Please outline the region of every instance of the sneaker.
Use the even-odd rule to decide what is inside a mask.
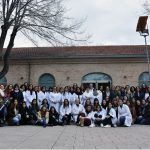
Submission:
[[[103,127],[107,128],[111,127],[111,125],[106,125]]]
[[[103,122],[102,124],[101,122],[100,127],[104,127]]]
[[[117,126],[115,123],[112,127],[116,128]]]
[[[88,127],[92,127],[91,128],[96,126],[93,124],[92,124]]]

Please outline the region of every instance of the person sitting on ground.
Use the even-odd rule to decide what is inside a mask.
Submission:
[[[54,106],[51,106],[49,112],[49,125],[51,126],[55,126],[59,124],[59,114],[56,110]]]
[[[123,104],[123,100],[121,99],[119,99],[118,106],[118,121],[117,122],[119,126],[123,126],[130,127],[132,123],[132,117],[129,107],[125,104]]]
[[[92,108],[92,106],[91,105],[87,105],[86,107],[85,114],[83,112],[82,116],[81,114],[79,118],[80,120],[80,125],[81,127],[85,126],[94,127],[94,114]]]
[[[81,113],[85,113],[85,110],[83,105],[81,103],[80,105],[80,100],[78,97],[75,101],[75,103],[72,107],[72,112],[73,120],[78,126],[79,122],[79,117]]]
[[[16,99],[14,99],[10,105],[10,107],[8,109],[7,120],[9,125],[20,125],[21,115],[19,112],[19,107],[18,100]]]
[[[143,117],[140,122],[141,125],[150,125],[150,95],[147,99],[147,104],[146,104]]]
[[[116,127],[117,120],[116,113],[115,109],[112,107],[112,103],[110,102],[109,101],[108,106],[106,109],[106,115],[104,120],[103,121],[104,127]]]
[[[38,118],[37,118],[39,110],[39,107],[36,99],[33,99],[31,105],[30,107],[29,105],[29,111],[31,118],[31,123],[33,126],[36,122]]]
[[[31,118],[29,111],[29,108],[27,106],[25,101],[23,101],[21,107],[20,105],[19,113],[21,114],[21,118],[20,123],[22,125],[26,125],[30,124]]]
[[[102,108],[99,104],[96,108],[96,111],[94,113],[94,122],[96,126],[100,126],[103,127],[103,120],[104,120],[106,115],[105,110],[104,112]]]
[[[61,124],[62,122],[62,125],[66,124],[69,125],[71,120],[71,105],[69,103],[68,99],[64,99],[64,101],[60,108],[60,119],[59,117]]]
[[[46,107],[44,106],[43,105],[41,109],[38,113],[38,119],[36,123],[38,125],[43,125],[41,126],[46,127],[49,121],[49,112],[48,112]]]

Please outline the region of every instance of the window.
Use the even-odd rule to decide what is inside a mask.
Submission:
[[[142,86],[140,85],[144,84],[148,86],[150,86],[149,73],[148,72],[144,72],[140,74],[138,82],[139,82],[139,86]]]
[[[85,87],[89,85],[91,82],[95,88],[100,88],[98,87],[103,86],[105,89],[106,86],[110,86],[112,83],[112,78],[108,75],[107,74],[98,72],[99,73],[90,73],[84,76],[83,75],[82,82],[83,86]]]
[[[44,73],[46,74],[41,75],[39,79],[39,85],[41,86],[45,86],[47,90],[50,86],[51,87],[55,86],[55,80],[54,76],[48,73]]]
[[[7,81],[6,77],[4,77],[0,79],[0,84],[7,85]]]

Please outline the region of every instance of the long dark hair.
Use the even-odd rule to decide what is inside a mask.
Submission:
[[[64,107],[66,107],[65,102],[68,102],[67,107],[69,106],[69,100],[68,99],[64,99],[63,106]]]

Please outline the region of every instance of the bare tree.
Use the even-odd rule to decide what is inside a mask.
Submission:
[[[76,39],[77,35],[83,34],[79,30],[83,22],[81,21],[68,23],[72,19],[65,16],[65,12],[66,12],[63,6],[63,0],[1,0],[0,5],[1,6],[0,11],[0,22],[1,26],[0,45],[0,57],[3,63],[3,67],[0,73],[0,79],[5,76],[5,75],[8,71],[9,67],[9,63],[8,59],[11,51],[14,45],[14,41],[16,36],[19,31],[29,39],[37,46],[37,42],[34,40],[33,35],[35,35],[40,38],[48,42],[53,46],[57,46],[66,44],[69,42],[87,41],[88,37],[83,39]],[[10,32],[11,32],[10,38],[7,46],[4,50],[4,44],[9,31]]]
[[[145,0],[143,4],[144,12],[145,14],[150,15],[150,0]]]

